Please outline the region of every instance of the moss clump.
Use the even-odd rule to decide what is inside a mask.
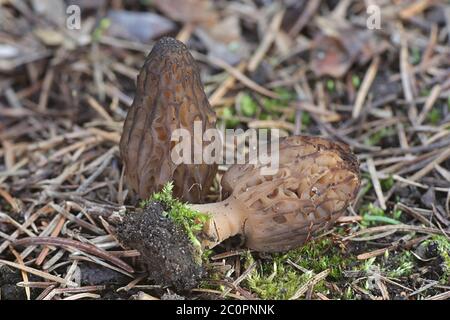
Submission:
[[[328,91],[330,92],[334,92],[336,89],[336,85],[334,81],[335,80],[329,79],[326,82],[326,86]]]
[[[262,299],[285,299],[289,298],[307,281],[316,274],[328,269],[330,270],[328,278],[333,281],[343,281],[343,271],[351,268],[356,262],[355,257],[346,257],[345,253],[335,244],[328,237],[323,239],[311,242],[302,247],[283,254],[273,254],[271,261],[264,261],[256,268],[251,273],[246,280],[246,284],[251,291],[257,293]],[[330,294],[322,281],[315,286],[316,290],[325,294]],[[288,259],[307,271],[303,272],[288,263]],[[254,261],[252,256],[248,254],[245,260],[248,265]]]
[[[235,109],[229,106],[227,106],[223,108],[218,110],[217,112],[220,119],[225,122],[225,125],[227,129],[232,129],[239,125],[240,121],[235,115]]]
[[[111,20],[107,18],[102,18],[100,21],[100,22],[94,31],[92,35],[93,40],[96,42],[98,42],[106,31],[108,30],[111,25]]]
[[[393,187],[395,182],[393,177],[391,174],[389,177],[385,179],[381,179],[380,182],[381,186],[383,190],[384,191],[388,191]]]
[[[283,257],[275,257],[273,261],[260,263],[248,276],[245,281],[246,286],[263,299],[288,299],[293,296],[300,286],[302,285],[313,276],[312,272],[304,273],[302,274],[292,266],[283,261]],[[245,261],[247,266],[254,262],[253,258],[250,253],[248,253]]]
[[[262,99],[262,103],[265,109],[271,112],[279,112],[284,108],[288,106],[290,102],[296,99],[296,95],[295,92],[288,90],[284,88],[277,88],[273,91],[278,95],[278,98],[274,99],[265,97]]]
[[[410,251],[404,251],[391,256],[393,257],[389,260],[390,268],[386,268],[386,272],[387,276],[393,278],[406,277],[412,274],[415,266],[414,261],[414,257]],[[389,253],[387,250],[385,258],[389,258]]]
[[[196,249],[204,255],[201,248],[201,244],[197,236],[202,230],[205,223],[209,220],[210,216],[207,214],[199,212],[190,208],[189,206],[172,196],[173,186],[173,182],[168,182],[161,191],[152,195],[149,200],[142,201],[140,205],[144,208],[150,201],[156,201],[162,203],[166,209],[163,213],[172,219],[177,224],[183,227],[186,233]]]
[[[352,75],[352,84],[354,87],[355,88],[359,88],[361,84],[361,78],[357,75]]]
[[[448,238],[444,236],[440,235],[435,235],[429,240],[423,242],[422,245],[427,247],[434,244],[437,248],[437,255],[441,256],[442,261],[441,266],[442,270],[442,274],[439,280],[441,284],[448,284],[450,280],[450,242]]]
[[[394,136],[396,133],[395,129],[392,127],[386,127],[376,132],[369,137],[365,139],[365,144],[370,146],[379,145],[383,140],[384,139],[388,137]]]
[[[257,104],[249,94],[245,93],[240,98],[240,105],[242,114],[247,117],[253,117],[256,113],[258,108]]]
[[[439,123],[442,118],[442,114],[441,113],[438,109],[434,108],[427,114],[427,119],[431,124],[436,125]]]
[[[352,265],[356,262],[355,258],[352,256],[347,257],[344,251],[329,238],[325,238],[311,242],[300,248],[288,253],[292,261],[305,268],[318,273],[326,269],[330,269],[329,277],[334,281],[338,281],[342,279],[344,270],[350,269]]]

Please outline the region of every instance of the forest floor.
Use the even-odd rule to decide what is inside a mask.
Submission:
[[[444,1],[373,1],[377,5],[366,8],[365,1],[338,0],[308,1],[203,1],[199,0],[143,1],[62,1],[10,1],[0,1],[0,299],[323,299],[450,299],[450,5]],[[131,208],[136,205],[125,185],[118,145],[125,116],[134,96],[136,76],[155,40],[164,35],[171,35],[186,43],[200,66],[202,81],[221,128],[279,128],[284,135],[305,134],[326,136],[347,143],[358,156],[362,177],[361,189],[354,204],[332,229],[304,247],[281,254],[264,254],[248,251],[229,240],[214,250],[209,263],[214,270],[190,293],[177,293],[149,280],[139,262],[139,252],[121,246],[114,235],[114,226],[109,217],[124,207]],[[219,200],[218,181],[227,168],[221,165],[208,201]],[[81,21],[77,30],[76,10],[66,12],[68,2],[81,7]]]

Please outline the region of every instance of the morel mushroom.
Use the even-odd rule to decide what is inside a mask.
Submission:
[[[197,66],[192,56],[184,44],[172,38],[163,38],[157,42],[148,56],[141,70],[137,80],[137,89],[135,97],[126,118],[120,143],[120,154],[125,166],[125,175],[127,184],[138,194],[141,199],[146,199],[155,192],[160,190],[165,183],[172,180],[174,184],[174,195],[186,201],[193,203],[201,202],[209,189],[217,171],[217,164],[175,164],[171,158],[171,151],[175,144],[171,140],[171,134],[176,129],[187,129],[193,138],[194,121],[201,121],[202,129],[202,135],[207,129],[215,127],[216,117],[210,106],[204,91]],[[203,149],[208,145],[203,142]]]
[[[318,137],[292,136],[281,141],[279,151],[279,171],[274,175],[260,175],[261,165],[234,165],[224,175],[221,183],[225,196],[231,195],[222,202],[192,206],[196,211],[212,213],[212,217],[203,229],[206,238],[203,243],[206,248],[211,248],[226,239],[237,234],[243,234],[246,247],[259,251],[273,252],[284,251],[300,246],[310,239],[314,234],[330,227],[356,196],[360,184],[359,169],[357,159],[346,145]]]
[[[202,213],[208,213],[209,217],[203,225],[203,229],[197,236],[203,248],[211,248],[228,238],[238,234],[244,235],[246,247],[259,251],[275,252],[288,250],[303,244],[319,231],[327,229],[344,211],[357,194],[360,183],[358,160],[346,145],[317,137],[296,136],[283,139],[279,146],[279,169],[275,175],[261,175],[261,164],[234,165],[224,175],[221,182],[224,195],[229,197],[218,203],[183,206],[183,210],[193,209],[188,215],[205,217]],[[136,213],[124,215],[118,229],[118,238],[125,245],[139,250],[149,268],[151,277],[159,283],[166,285],[171,285],[180,290],[189,289],[195,286],[204,273],[199,263],[197,245],[188,239],[187,230],[183,230],[183,226],[174,222],[168,214],[162,214],[162,210],[170,211],[170,207],[163,209],[158,202],[150,201],[143,209]]]

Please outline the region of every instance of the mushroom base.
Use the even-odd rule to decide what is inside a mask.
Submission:
[[[212,215],[210,220],[204,225],[203,232],[203,236],[205,237],[202,242],[202,247],[209,249],[213,248],[217,245],[225,240],[238,234],[243,234],[243,228],[246,217],[244,214],[246,211],[241,202],[233,197],[233,196],[221,202],[189,206],[193,209],[203,213],[207,213]]]
[[[180,291],[192,289],[197,285],[204,272],[202,267],[195,262],[195,251],[189,239],[182,228],[177,225],[170,219],[163,215],[164,209],[163,205],[158,202],[150,202],[145,208],[131,212],[126,213],[117,227],[117,236],[120,242],[126,246],[138,250],[141,254],[141,258],[144,263],[146,268],[149,273],[149,277],[157,283],[166,286],[171,286]]]

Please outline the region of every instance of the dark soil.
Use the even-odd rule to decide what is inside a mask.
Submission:
[[[204,273],[203,268],[194,261],[194,249],[189,239],[183,229],[175,224],[168,218],[163,216],[164,208],[159,202],[151,202],[142,210],[138,210],[134,212],[127,212],[123,218],[122,222],[117,226],[118,240],[128,247],[135,249],[139,251],[149,273],[149,277],[157,283],[166,286],[172,286],[177,290],[182,291],[194,288],[198,283]]]
[[[5,265],[0,266],[0,300],[25,300],[26,298],[25,289],[16,285],[19,282],[23,281],[20,271],[15,269],[10,268]],[[30,291],[32,299],[35,299],[39,294],[42,289],[31,288]],[[29,281],[37,281],[37,278],[29,274]]]
[[[130,281],[128,277],[116,271],[100,266],[93,264],[80,264],[81,274],[81,285],[116,285],[121,286],[125,285]]]

